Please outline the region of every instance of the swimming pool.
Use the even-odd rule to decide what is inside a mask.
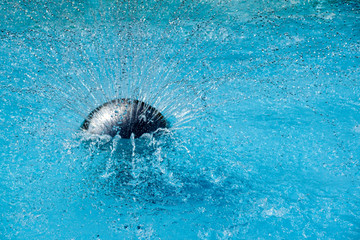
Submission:
[[[360,29],[359,20],[360,4],[356,1],[241,1],[79,1],[65,1],[5,1],[0,4],[0,64],[1,103],[0,112],[0,174],[0,237],[6,239],[311,239],[358,239],[360,235],[360,140],[360,67]],[[140,139],[126,139],[84,136],[79,129],[85,117],[96,107],[118,97],[136,98],[155,106],[171,122],[171,129],[161,137],[146,136]]]

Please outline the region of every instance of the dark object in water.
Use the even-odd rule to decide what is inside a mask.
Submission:
[[[126,99],[115,99],[100,106],[93,110],[82,124],[81,129],[88,132],[88,133],[102,135],[109,135],[113,137],[118,134],[123,138],[130,138],[133,132],[135,139],[141,136],[145,133],[151,133],[160,128],[167,128],[168,124],[163,115],[155,108],[141,101]]]

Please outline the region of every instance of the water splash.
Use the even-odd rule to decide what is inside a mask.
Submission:
[[[27,85],[38,95],[43,95],[49,100],[62,105],[83,118],[94,108],[113,99],[124,98],[138,99],[152,105],[174,122],[174,126],[181,125],[182,122],[196,118],[201,111],[201,100],[207,92],[226,80],[224,70],[218,70],[218,64],[212,64],[210,59],[215,57],[226,45],[227,38],[226,33],[217,33],[216,40],[223,45],[210,41],[219,26],[212,26],[210,34],[206,34],[208,25],[214,25],[211,21],[214,17],[213,7],[189,1],[171,3],[175,15],[153,20],[157,13],[156,9],[146,14],[139,10],[150,6],[126,2],[118,2],[114,5],[105,2],[97,6],[91,6],[88,10],[80,5],[69,8],[83,15],[75,21],[69,21],[65,26],[57,19],[48,19],[53,26],[39,25],[32,26],[16,36],[7,31],[7,39],[18,47],[18,51],[33,57],[22,63],[29,71],[25,72],[28,80]],[[205,13],[200,17],[193,19],[193,7],[197,12],[200,8]],[[161,2],[153,2],[151,8],[164,10]],[[123,16],[113,15],[115,10],[122,9]],[[31,9],[32,5],[28,4],[24,10]],[[200,42],[198,36],[206,36]],[[67,9],[69,4],[65,4],[62,8]],[[67,18],[75,19],[75,15]],[[46,10],[51,13],[51,8]],[[100,6],[100,10],[94,9]]]

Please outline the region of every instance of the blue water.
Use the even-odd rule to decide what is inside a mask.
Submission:
[[[287,0],[267,1],[117,1],[113,0],[91,1],[6,1],[0,3],[0,208],[0,239],[326,239],[360,239],[360,233],[360,24],[360,5],[358,1],[333,1],[329,0],[307,1]],[[78,130],[85,116],[95,108],[107,101],[119,97],[137,98],[151,104],[164,114],[171,123],[171,129],[160,138],[149,135],[134,140],[86,136]]]

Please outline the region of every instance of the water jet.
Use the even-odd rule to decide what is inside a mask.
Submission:
[[[117,99],[107,102],[93,110],[87,117],[81,125],[81,129],[91,134],[116,136],[118,134],[122,138],[130,138],[133,133],[136,139],[140,137],[145,133],[152,133],[159,129],[169,128],[169,125],[164,116],[156,109],[150,105],[141,101],[131,99],[123,98],[121,99]]]

